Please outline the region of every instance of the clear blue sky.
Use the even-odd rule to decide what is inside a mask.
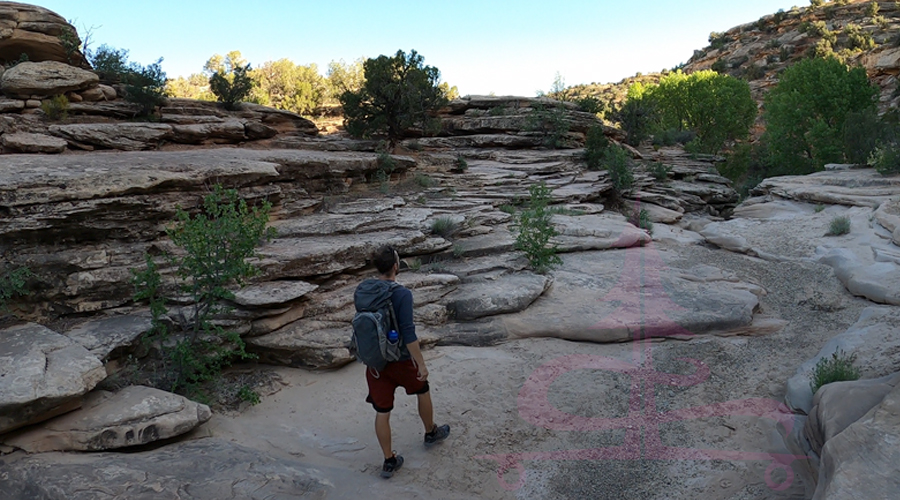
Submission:
[[[459,87],[461,94],[534,95],[535,91],[549,89],[558,71],[568,84],[618,81],[637,72],[653,72],[687,61],[695,50],[706,46],[710,31],[721,31],[795,5],[807,6],[808,1],[766,0],[598,0],[504,1],[296,0],[38,0],[34,2],[74,21],[77,28],[94,26],[94,49],[102,43],[130,50],[130,59],[145,64],[164,57],[163,68],[171,78],[199,72],[210,55],[238,50],[254,65],[284,57],[300,64],[316,63],[323,74],[331,60],[351,60],[415,49],[425,57],[425,63],[440,68],[444,80]]]

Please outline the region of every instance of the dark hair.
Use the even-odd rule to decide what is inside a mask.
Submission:
[[[375,265],[379,272],[384,275],[390,272],[394,265],[396,264],[399,257],[395,249],[391,246],[383,246],[374,252],[373,257],[372,256]]]

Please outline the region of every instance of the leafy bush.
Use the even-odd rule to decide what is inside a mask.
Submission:
[[[268,61],[252,71],[250,75],[254,82],[254,87],[248,100],[259,104],[289,111],[303,115],[312,115],[325,102],[328,95],[328,81],[320,75],[317,64],[299,65],[288,59],[281,59],[276,61]]]
[[[891,175],[900,172],[900,148],[895,142],[879,144],[872,152],[868,160],[868,164],[876,169],[876,171],[883,175]]]
[[[237,104],[247,99],[254,87],[254,82],[249,73],[253,70],[248,63],[247,65],[235,67],[229,74],[224,71],[216,71],[209,79],[209,85],[212,92],[216,97],[218,101],[223,103],[228,110],[235,110]]]
[[[730,65],[728,63],[724,58],[720,58],[715,61],[711,66],[712,70],[718,73],[723,73],[730,69]]]
[[[90,63],[102,81],[109,83],[113,83],[121,81],[125,75],[129,73],[130,67],[128,60],[129,51],[122,49],[116,49],[104,44],[91,54],[90,59]]]
[[[499,207],[499,210],[503,212],[508,214],[513,215],[515,214],[517,209],[514,205],[510,204],[504,204]]]
[[[824,211],[825,209],[826,208],[824,204],[816,204],[814,208],[815,213],[820,213]]]
[[[47,117],[51,120],[60,120],[68,117],[69,99],[64,95],[58,95],[52,98],[42,101],[40,108]]]
[[[626,101],[617,109],[613,115],[614,120],[618,121],[621,127],[626,134],[626,144],[637,147],[643,141],[649,137],[653,129],[657,127],[659,112],[656,101],[644,95],[647,88],[638,82],[629,88]]]
[[[579,110],[597,115],[604,114],[607,110],[606,105],[598,98],[591,96],[586,96],[575,99],[574,103],[578,106]]]
[[[818,361],[813,371],[810,383],[810,388],[814,394],[824,385],[835,382],[859,380],[860,376],[859,369],[854,366],[855,356],[853,355],[848,356],[844,352],[839,350],[833,353],[831,358],[823,358]]]
[[[763,139],[769,146],[773,168],[767,175],[806,174],[820,170],[828,163],[840,163],[846,159],[842,137],[848,115],[855,112],[869,112],[874,109],[877,90],[869,81],[864,68],[850,68],[835,58],[803,60],[785,70],[777,86],[769,92],[765,99],[765,118],[767,126]]]
[[[549,272],[554,267],[563,263],[557,254],[557,246],[550,244],[550,240],[558,234],[552,222],[552,213],[548,208],[551,190],[544,182],[529,187],[529,196],[528,206],[517,215],[512,228],[516,236],[515,248],[525,253],[533,270],[539,273]]]
[[[431,227],[431,233],[446,238],[458,231],[458,224],[452,217],[439,217],[432,222]]]
[[[126,100],[137,105],[139,109],[138,116],[147,117],[153,114],[156,108],[164,104],[166,96],[165,92],[167,80],[166,75],[161,69],[162,57],[154,63],[147,66],[132,63],[128,72],[123,75],[123,81],[126,86]]]
[[[437,68],[424,65],[424,58],[414,50],[408,55],[401,50],[392,57],[382,55],[375,59],[367,59],[364,64],[365,82],[359,91],[348,90],[339,96],[344,112],[346,129],[352,135],[358,137],[368,137],[385,134],[393,147],[409,128],[421,128],[426,134],[439,126],[431,114],[437,109],[447,104],[448,100],[444,90],[440,88],[440,73]]]
[[[468,168],[468,163],[464,157],[460,154],[458,154],[456,159],[454,165],[453,171],[460,173],[465,172]]]
[[[65,26],[57,37],[65,52],[67,60],[70,65],[73,65],[77,62],[74,56],[78,53],[82,46],[82,43],[76,32],[71,28]]]
[[[165,371],[158,383],[164,390],[192,392],[198,384],[218,377],[222,368],[235,359],[246,359],[252,357],[245,349],[245,344],[238,333],[226,330],[214,321],[229,310],[226,301],[235,299],[231,287],[242,284],[243,280],[258,273],[258,269],[249,262],[261,240],[274,236],[274,231],[266,229],[270,207],[268,203],[251,209],[236,191],[216,186],[213,192],[204,198],[202,211],[194,215],[179,209],[176,223],[165,231],[181,252],[166,257],[174,268],[176,283],[182,295],[190,299],[192,305],[176,317],[175,325],[178,331],[170,332],[162,320],[167,312],[162,294],[162,278],[153,259],[147,254],[145,270],[132,270],[136,301],[149,300],[153,322],[152,338],[159,341]]]
[[[539,132],[542,136],[542,140],[543,146],[554,149],[560,148],[564,147],[566,143],[565,139],[569,131],[570,127],[566,117],[565,109],[560,106],[536,103],[532,106],[532,110],[528,116],[525,126],[526,130]]]
[[[632,212],[628,218],[628,222],[636,227],[646,230],[651,236],[653,232],[653,224],[650,218],[649,212],[645,209],[642,209],[637,213]]]
[[[0,313],[8,311],[8,304],[16,297],[22,296],[26,294],[26,286],[28,279],[34,276],[32,272],[25,266],[20,268],[3,270],[0,274]]]
[[[439,182],[427,174],[417,173],[414,179],[415,184],[423,188],[430,188],[436,186]]]
[[[849,218],[845,216],[837,216],[832,219],[830,223],[828,233],[827,231],[826,236],[841,236],[850,233],[851,227],[851,222]]]
[[[873,108],[862,111],[848,113],[842,127],[843,144],[846,161],[856,164],[866,164],[871,154],[880,143],[890,139],[894,128],[878,118],[877,111]]]
[[[604,133],[603,127],[596,125],[589,128],[586,134],[585,149],[585,160],[589,170],[601,170],[603,157],[610,144]]]
[[[631,163],[630,155],[622,148],[617,146],[610,146],[605,152],[602,160],[602,164],[608,172],[611,180],[614,192],[619,196],[633,187],[634,178],[630,163]]]
[[[661,163],[655,163],[650,166],[650,172],[657,181],[662,182],[668,180],[669,175],[672,171],[672,167],[666,165]]]
[[[848,42],[850,50],[859,51],[870,50],[876,47],[876,43],[870,33],[862,31],[862,28],[858,25],[852,23],[848,23],[845,28],[845,33],[848,38]]]

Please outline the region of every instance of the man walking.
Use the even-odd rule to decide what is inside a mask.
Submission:
[[[415,330],[413,319],[413,299],[411,290],[399,285],[392,285],[391,301],[401,344],[401,355],[399,361],[389,363],[379,372],[367,367],[366,375],[369,392],[366,401],[372,404],[376,412],[375,427],[376,435],[384,455],[384,462],[381,476],[388,479],[403,466],[403,457],[392,451],[392,433],[390,425],[390,415],[394,405],[394,393],[398,387],[403,387],[408,395],[417,395],[418,412],[425,429],[424,444],[430,446],[447,438],[450,431],[449,425],[436,426],[433,419],[433,408],[428,380],[428,373]],[[380,275],[379,279],[393,284],[400,269],[399,254],[389,245],[377,250],[373,256],[374,263]]]

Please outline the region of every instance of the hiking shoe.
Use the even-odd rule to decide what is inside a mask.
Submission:
[[[450,425],[445,425],[439,426],[435,425],[434,429],[430,432],[425,434],[424,441],[425,446],[430,446],[435,444],[445,439],[449,436],[450,432]]]
[[[388,479],[392,477],[396,471],[397,471],[403,466],[404,460],[402,456],[396,454],[391,458],[384,460],[383,469],[382,467],[381,477]]]

